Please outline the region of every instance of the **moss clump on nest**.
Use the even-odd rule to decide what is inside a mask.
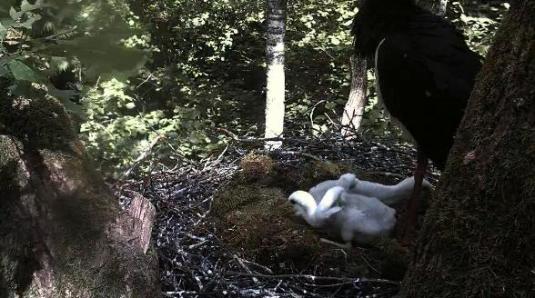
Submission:
[[[252,180],[256,180],[264,178],[272,172],[274,164],[273,160],[269,157],[264,155],[259,155],[254,153],[250,153],[245,156],[240,162],[240,166],[243,170],[242,174],[245,179]]]
[[[349,164],[335,163],[327,161],[314,161],[310,163],[294,165],[290,164],[275,164],[268,178],[261,182],[266,185],[282,189],[286,195],[298,189],[307,189],[319,182],[330,179],[337,179],[342,173],[351,172],[351,165]]]
[[[406,254],[395,241],[387,239],[374,247],[364,248],[354,248],[345,252],[332,245],[321,242],[319,238],[328,236],[322,231],[314,230],[302,220],[294,215],[293,207],[287,201],[287,197],[292,190],[305,189],[325,179],[334,179],[344,172],[350,172],[350,165],[325,162],[315,162],[299,166],[286,166],[275,163],[266,177],[253,182],[242,175],[237,175],[228,185],[215,194],[212,209],[220,234],[220,238],[229,248],[240,251],[257,262],[270,267],[274,271],[282,273],[307,271],[322,274],[348,276],[386,277],[393,279],[401,279],[406,268]],[[389,271],[383,273],[382,268]]]

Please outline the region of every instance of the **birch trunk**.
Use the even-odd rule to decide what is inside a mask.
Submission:
[[[285,103],[285,91],[284,50],[286,0],[267,0],[267,45],[266,49],[267,61],[267,74],[265,122],[265,138],[271,138],[282,137],[284,125]],[[279,141],[270,141],[266,142],[266,149],[274,149],[279,148],[283,143]]]
[[[367,88],[367,65],[365,57],[352,56],[350,59],[351,71],[351,82],[349,98],[344,108],[342,119],[342,136],[348,139],[354,138],[361,125],[365,106],[367,102],[366,94]]]

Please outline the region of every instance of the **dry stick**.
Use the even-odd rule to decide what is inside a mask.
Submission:
[[[150,73],[149,74],[146,79],[136,86],[135,89],[139,88],[140,87],[151,79],[153,75],[154,74]]]
[[[270,141],[290,141],[298,143],[307,144],[307,141],[299,140],[301,139],[291,138],[282,137],[260,138],[248,138],[246,139],[240,138],[234,133],[224,128],[216,128],[216,130],[223,132],[229,136],[234,141],[245,143],[252,143]]]
[[[260,264],[244,259],[242,259],[240,258],[241,261],[257,267],[262,269],[266,271],[270,274],[273,274],[272,270],[269,268]],[[234,255],[234,256],[238,257],[235,255]]]
[[[319,276],[304,274],[277,274],[273,275],[256,273],[246,273],[231,271],[226,272],[230,275],[245,276],[263,278],[271,278],[275,279],[290,278],[303,278],[313,280],[323,280],[327,281],[329,280],[343,282],[350,282],[348,281],[359,283],[380,283],[395,286],[399,286],[401,283],[397,282],[384,279],[379,279],[357,278],[337,277],[323,276]]]
[[[327,100],[322,100],[318,102],[313,106],[309,115],[309,117],[312,129],[314,130],[314,126],[313,115],[318,105],[326,101]]]
[[[130,176],[130,175],[135,168],[144,160],[148,157],[149,157],[152,152],[153,148],[157,145],[159,141],[166,137],[163,135],[158,135],[151,143],[147,149],[139,156],[136,159],[128,170],[124,172],[121,178],[124,178]]]

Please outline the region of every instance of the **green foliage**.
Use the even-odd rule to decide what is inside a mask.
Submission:
[[[228,1],[220,0],[196,2],[186,1],[153,1],[131,0],[132,9],[145,21],[151,24],[152,44],[154,51],[153,62],[150,69],[154,81],[142,87],[143,93],[169,106],[184,105],[199,110],[203,117],[211,120],[215,126],[227,127],[238,134],[250,134],[261,135],[264,114],[265,54],[264,1]],[[289,123],[297,123],[292,129],[307,126],[309,113],[313,105],[319,102],[336,103],[332,106],[318,105],[314,120],[322,122],[328,121],[324,114],[333,110],[341,111],[348,92],[349,82],[347,66],[351,49],[350,25],[354,14],[353,1],[324,1],[320,3],[312,1],[291,1],[288,8],[286,65],[287,69],[287,98]]]
[[[128,87],[124,82],[127,77],[136,74],[146,61],[143,40],[147,39],[141,35],[133,35],[142,28],[123,0],[99,0],[95,1],[83,0],[38,0],[33,3],[22,1],[1,1],[0,6],[0,77],[6,78],[11,82],[10,95],[27,95],[35,88],[48,91],[48,95],[62,99],[67,109],[78,114],[80,119],[87,117],[87,122],[82,124],[82,138],[88,141],[89,151],[103,160],[112,160],[117,165],[122,165],[139,151],[140,143],[150,138],[149,130],[155,126],[153,118],[166,118],[151,112],[147,117],[127,114],[136,108],[134,99],[122,91]],[[59,90],[53,82],[53,77],[63,85],[78,83],[83,84],[78,88]],[[77,95],[82,97],[82,102],[87,102],[83,110],[81,105],[73,103],[70,99]],[[61,82],[73,79],[79,82]],[[134,149],[126,153],[128,146]]]
[[[60,73],[71,72],[82,85],[80,89],[85,119],[81,126],[81,136],[89,151],[103,168],[118,174],[130,167],[150,149],[152,158],[173,163],[172,156],[186,156],[190,158],[203,158],[222,146],[225,139],[218,128],[225,128],[239,135],[262,135],[264,114],[265,50],[264,1],[232,0],[191,1],[187,0],[39,0],[31,3],[26,0],[3,0],[0,4],[0,76],[12,80],[11,93],[22,94],[32,88],[48,89],[49,95],[66,99],[72,97],[78,90],[58,90],[48,80]],[[349,31],[356,9],[354,0],[288,1],[286,43],[286,112],[286,130],[294,134],[319,134],[334,130],[330,121],[340,116],[349,92],[349,60],[352,50],[352,38]],[[450,3],[448,17],[466,32],[469,44],[483,55],[486,51],[505,8],[503,4],[482,5],[464,1]],[[364,130],[374,135],[396,133],[384,112],[377,105],[373,79],[369,83],[370,100],[364,116]],[[81,110],[81,106],[64,99],[67,108]],[[150,169],[150,157],[140,168],[144,170]]]
[[[69,68],[78,67],[88,82],[104,75],[123,76],[133,73],[143,63],[144,55],[142,51],[124,46],[125,41],[132,33],[132,29],[128,22],[129,9],[119,0],[82,1],[74,0],[38,0],[33,3],[22,1],[3,1],[0,6],[0,76],[12,80],[12,90],[20,90],[19,85],[23,85],[27,82],[38,83],[35,87],[48,89],[50,95],[64,99],[72,97],[72,92],[59,92],[47,79]]]
[[[127,166],[157,135],[165,135],[169,143],[157,148],[158,155],[169,151],[170,143],[175,153],[192,157],[203,157],[222,144],[224,138],[214,128],[221,127],[229,129],[239,135],[261,135],[264,114],[265,52],[264,2],[240,0],[233,1],[219,0],[207,1],[129,0],[130,7],[149,30],[151,39],[143,38],[137,41],[152,51],[152,60],[142,76],[119,88],[123,94],[115,94],[116,99],[107,105],[97,104],[100,100],[108,98],[106,89],[119,90],[109,85],[101,84],[99,93],[92,93],[90,109],[100,111],[90,117],[92,122],[83,126],[87,141],[95,154],[118,168]],[[349,57],[352,51],[352,40],[349,30],[355,12],[354,1],[323,1],[300,0],[288,2],[286,42],[287,100],[286,129],[294,134],[312,133],[316,135],[332,130],[331,119],[339,117],[349,92]],[[463,11],[464,17],[459,14],[452,19],[468,33],[468,41],[483,53],[490,43],[489,34],[494,30],[499,15],[490,15],[478,10],[480,5]],[[383,111],[377,105],[373,79],[369,83],[370,99],[364,119],[364,130],[372,134],[399,134]],[[132,109],[126,108],[129,103]]]
[[[471,48],[483,56],[485,56],[494,38],[494,34],[497,30],[499,25],[503,18],[504,13],[508,10],[510,6],[508,2],[496,1],[488,1],[488,3],[482,3],[464,1],[452,1],[448,7],[448,16],[458,27],[464,31],[468,43]]]
[[[135,160],[149,150],[153,150],[153,155],[162,161],[171,161],[168,157],[174,155],[195,155],[201,157],[207,152],[218,147],[217,141],[208,137],[204,130],[208,126],[200,117],[200,113],[194,109],[185,107],[175,107],[171,113],[161,109],[145,110],[144,103],[135,98],[129,85],[116,79],[102,82],[88,92],[84,102],[87,108],[87,121],[81,125],[81,135],[88,151],[99,163],[100,167],[112,173],[118,174],[135,163]],[[155,144],[155,148],[151,148],[152,144],[157,139],[163,139],[162,144]],[[140,169],[148,170],[147,164]]]

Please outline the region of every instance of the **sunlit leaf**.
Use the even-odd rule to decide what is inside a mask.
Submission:
[[[22,13],[17,12],[14,7],[11,7],[9,11],[9,13],[10,17],[14,20],[18,20],[22,15]]]
[[[128,48],[117,43],[116,39],[112,39],[107,35],[92,37],[84,37],[73,40],[59,42],[54,46],[48,47],[47,51],[57,52],[62,51],[67,55],[77,57],[83,65],[87,66],[86,75],[90,78],[95,78],[102,75],[121,72],[128,74],[134,74],[136,70],[144,64],[145,60],[145,53],[139,49]]]
[[[41,81],[41,79],[39,75],[31,68],[22,62],[18,60],[13,60],[8,63],[8,65],[11,72],[11,73],[16,80],[22,81],[37,82]]]
[[[34,4],[30,4],[27,0],[23,0],[21,3],[20,8],[21,8],[21,12],[27,12],[45,7],[42,0],[36,0]]]

